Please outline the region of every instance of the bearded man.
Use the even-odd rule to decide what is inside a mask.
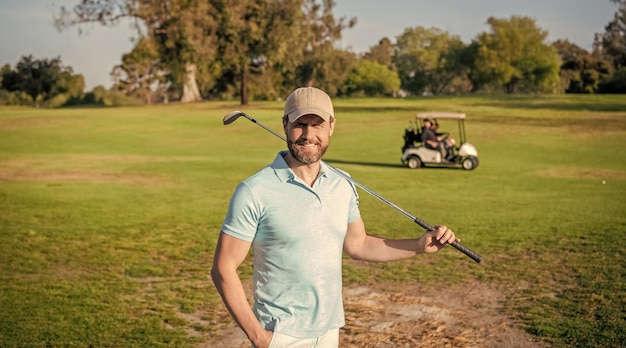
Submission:
[[[329,168],[322,159],[329,145],[336,123],[333,105],[329,96],[322,90],[312,87],[302,87],[292,92],[286,100],[282,122],[289,150],[279,152],[272,163],[238,185],[230,201],[228,211],[220,232],[211,274],[215,285],[230,313],[251,342],[253,347],[339,347],[339,329],[345,324],[342,296],[342,253],[359,260],[382,262],[411,257],[419,254],[436,252],[448,244],[458,240],[453,231],[441,225],[415,239],[389,239],[367,234],[358,206],[358,194],[353,184]],[[237,270],[249,252],[253,248],[253,278],[254,296],[252,309],[247,299]]]

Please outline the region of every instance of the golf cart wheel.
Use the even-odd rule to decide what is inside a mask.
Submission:
[[[467,157],[462,161],[462,165],[463,169],[468,170],[472,170],[476,167],[477,163],[478,162],[474,160],[473,157]]]
[[[479,162],[479,161],[478,157],[475,157],[473,156],[471,157],[474,162],[474,170],[477,166],[478,168]]]
[[[409,168],[414,169],[420,168],[422,165],[422,163],[419,157],[417,156],[410,156],[408,159],[407,163]]]

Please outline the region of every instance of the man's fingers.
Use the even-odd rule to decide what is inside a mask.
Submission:
[[[440,242],[438,243],[445,244],[449,244],[456,241],[460,241],[456,237],[453,231],[445,226],[440,225],[436,225],[438,226],[435,226],[435,239]]]

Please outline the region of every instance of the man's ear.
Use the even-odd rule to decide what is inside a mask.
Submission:
[[[330,136],[332,136],[334,131],[335,124],[335,120],[336,119],[332,118],[330,124]]]

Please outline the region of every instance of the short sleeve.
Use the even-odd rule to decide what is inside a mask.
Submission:
[[[256,234],[260,215],[260,209],[257,204],[257,202],[251,189],[245,182],[241,182],[237,187],[230,201],[227,214],[222,226],[222,232],[234,237],[251,243]]]
[[[353,196],[350,200],[350,205],[348,213],[348,223],[350,223],[356,220],[360,217],[359,202],[359,197],[356,189],[352,183],[349,184],[352,188]]]

